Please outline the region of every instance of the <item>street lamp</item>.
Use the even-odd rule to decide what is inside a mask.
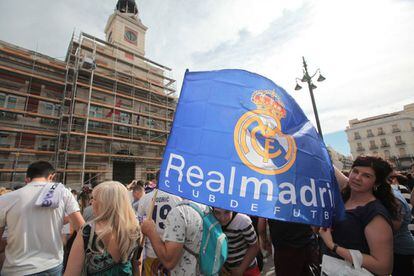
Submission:
[[[302,82],[306,82],[308,85],[309,90],[312,102],[314,114],[315,116],[317,127],[320,136],[323,140],[323,136],[320,124],[317,110],[313,93],[313,89],[317,89],[317,86],[313,84],[312,79],[313,78],[318,74],[319,75],[317,79],[318,82],[321,82],[325,80],[325,77],[322,76],[319,69],[311,76],[309,75],[307,67],[307,64],[304,57],[302,57],[303,61],[303,70],[304,74],[302,78],[303,79],[296,78],[296,85],[295,90],[299,90],[303,88],[299,85],[298,81]]]

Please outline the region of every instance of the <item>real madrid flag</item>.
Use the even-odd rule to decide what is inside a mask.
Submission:
[[[159,182],[160,189],[204,204],[256,216],[322,226],[330,226],[333,219],[343,213],[343,205],[334,175],[334,171],[326,148],[315,129],[294,100],[280,87],[267,78],[242,70],[222,70],[207,72],[186,72],[172,128],[164,155]]]

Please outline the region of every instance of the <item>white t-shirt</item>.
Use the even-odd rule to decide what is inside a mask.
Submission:
[[[69,215],[79,210],[79,206],[70,191],[66,189],[62,189],[62,199],[57,208],[50,208],[35,206],[35,202],[46,183],[42,182],[31,182],[21,189],[5,194],[0,197],[0,227],[8,226],[8,232],[7,245],[5,251],[5,259],[1,275],[22,275],[38,273],[52,268],[57,266],[63,262],[63,246],[61,238],[61,233],[63,225],[63,221],[65,213]]]
[[[172,209],[167,218],[166,222],[166,226],[163,238],[164,241],[168,241],[182,243],[188,248],[194,252],[199,253],[203,231],[203,222],[199,213],[190,206],[186,205],[181,205]],[[188,250],[183,249],[183,254],[177,265],[170,271],[171,275],[190,276],[200,275],[197,258],[187,251]],[[203,211],[207,206],[196,203]]]
[[[162,237],[164,232],[165,227],[165,223],[168,214],[178,203],[182,201],[180,197],[167,193],[163,191],[159,190],[156,198],[153,212],[152,217],[156,224],[156,229],[160,237]],[[155,189],[142,197],[139,201],[138,209],[137,214],[139,222],[142,222],[144,218],[148,217],[147,213],[154,197]],[[152,258],[158,258],[157,257],[148,238],[146,238],[144,249],[145,249],[145,256]]]

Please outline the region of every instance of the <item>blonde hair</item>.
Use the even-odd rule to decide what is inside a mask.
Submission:
[[[121,262],[126,262],[133,249],[136,247],[138,239],[140,238],[140,228],[136,217],[131,205],[130,199],[126,187],[119,182],[115,181],[106,181],[96,186],[93,191],[93,199],[98,203],[97,208],[97,213],[94,222],[97,223],[102,222],[103,227],[97,237],[97,245],[99,245],[99,241],[103,239],[106,235],[110,235],[114,234],[119,248],[121,258]]]
[[[9,190],[3,187],[0,187],[0,196],[5,194],[11,192],[11,190]]]

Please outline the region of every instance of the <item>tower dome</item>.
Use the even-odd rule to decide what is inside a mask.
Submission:
[[[134,0],[118,0],[118,1],[116,5],[116,10],[117,10],[122,13],[130,13],[137,14],[138,12],[137,6]]]

